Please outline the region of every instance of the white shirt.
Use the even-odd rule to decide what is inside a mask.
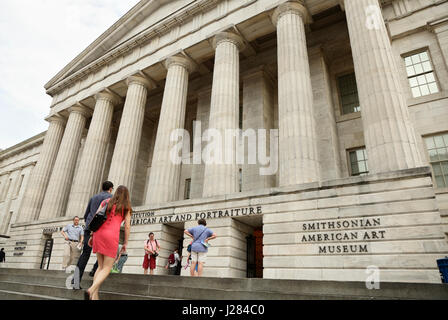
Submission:
[[[169,267],[172,268],[177,267],[178,263],[179,261],[180,263],[180,257],[178,253],[176,253],[178,252],[174,253],[175,260],[174,264],[170,264]]]

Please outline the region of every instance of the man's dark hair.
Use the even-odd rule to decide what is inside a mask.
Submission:
[[[109,181],[104,181],[106,182],[103,182],[102,186],[102,190],[104,191],[108,191],[112,188],[114,187],[113,183]]]
[[[1,251],[4,251],[4,248],[1,248]]]
[[[151,232],[150,231],[149,236],[154,235],[154,234],[155,233]]]
[[[80,219],[79,216],[75,216],[73,219],[74,221],[76,218]]]
[[[201,225],[206,226],[207,224],[205,219],[200,219],[199,221],[198,219],[198,224]]]

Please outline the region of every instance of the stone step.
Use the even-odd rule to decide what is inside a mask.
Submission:
[[[34,300],[32,297],[39,298],[35,300],[82,300],[84,299],[84,294],[83,290],[74,290],[56,286],[31,284],[18,282],[12,282],[0,281],[0,292],[8,292],[8,295],[16,295],[20,301],[21,300],[20,296],[29,296],[29,299],[23,299],[26,300]],[[111,292],[100,290],[100,298],[106,300],[168,300],[167,298],[161,297],[156,297],[148,295],[127,294],[123,293]]]
[[[448,299],[448,286],[442,284],[402,283],[395,283],[385,282],[380,284],[381,290],[368,290],[363,282],[312,281],[296,280],[250,279],[218,278],[201,278],[170,276],[154,276],[131,274],[111,274],[102,286],[102,299],[163,299],[214,300],[290,300],[311,299],[315,300],[330,299]],[[52,296],[67,299],[83,299],[82,291],[74,291],[65,287],[66,279],[70,275],[62,271],[33,270],[15,269],[0,269],[0,290]],[[91,285],[93,279],[85,273],[81,286],[85,289]]]
[[[68,299],[56,298],[56,297],[25,293],[17,292],[12,291],[0,290],[0,300],[66,300]]]

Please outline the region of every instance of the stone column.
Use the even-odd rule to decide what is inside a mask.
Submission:
[[[127,81],[128,89],[125,103],[120,124],[116,143],[109,174],[108,180],[114,183],[115,186],[124,185],[132,192],[133,184],[138,156],[146,105],[148,90],[152,84],[145,78],[138,76],[131,76]]]
[[[316,144],[315,120],[313,110],[313,93],[311,84],[310,71],[307,49],[305,30],[305,25],[309,20],[309,14],[302,1],[292,1],[280,5],[274,13],[273,20],[277,27],[278,51],[278,98],[279,120],[279,186],[285,186],[319,181],[319,167]]]
[[[213,158],[217,161],[208,162],[205,166],[203,196],[208,197],[235,193],[239,191],[239,181],[238,166],[236,162],[236,155],[237,139],[233,138],[231,143],[226,143],[225,134],[227,129],[235,130],[239,129],[239,81],[240,77],[239,52],[243,47],[243,41],[238,35],[226,32],[222,32],[215,36],[213,43],[216,49],[209,123],[209,129],[214,130],[221,135],[212,139],[220,138],[222,143],[222,148],[216,151],[221,152],[220,156]],[[231,161],[225,162],[226,158]]]
[[[70,190],[72,185],[73,176],[80,146],[82,135],[85,128],[87,118],[90,116],[90,112],[84,107],[79,104],[69,109],[70,114],[64,134],[52,172],[39,217],[40,220],[55,218],[64,215]]]
[[[208,128],[209,124],[210,111],[211,95],[211,87],[205,89],[198,92],[198,98],[196,120],[200,125],[200,132],[196,132],[193,134],[201,137],[201,139],[194,140],[193,152],[197,152],[196,160],[194,157],[193,159],[193,163],[191,179],[191,187],[190,198],[195,199],[202,198],[203,192],[204,178],[204,174],[205,166],[202,160],[202,151],[205,147],[206,143],[202,141],[202,137],[204,133]],[[199,129],[199,126],[196,128]],[[194,139],[195,137],[191,137]]]
[[[96,103],[92,119],[82,154],[77,174],[75,177],[73,187],[71,191],[67,208],[67,215],[77,215],[82,216],[84,212],[90,197],[94,195],[98,190],[101,182],[101,176],[107,147],[110,137],[110,133],[114,107],[121,100],[113,94],[105,92],[101,92],[95,96]]]
[[[171,141],[171,135],[174,130],[184,128],[187,97],[189,72],[193,71],[193,66],[191,62],[185,58],[176,56],[168,58],[165,62],[165,66],[168,70],[156,138],[148,189],[146,197],[147,204],[151,204],[162,203],[177,200],[178,196],[181,163],[177,163],[171,157],[171,152],[177,143],[176,141]]]
[[[267,157],[266,160],[270,158],[270,130],[274,128],[273,91],[272,81],[269,75],[265,72],[264,68],[253,70],[244,75],[243,80],[243,138],[242,145],[244,149],[245,162],[242,166],[242,192],[266,188],[275,187],[275,175],[262,175],[261,168],[266,168],[270,165],[260,164],[260,156]],[[260,147],[260,138],[263,137],[257,133],[259,129],[266,130],[266,142],[264,145],[264,152]],[[251,134],[256,134],[257,141],[252,141]],[[249,152],[249,146],[257,152]],[[254,165],[253,160],[257,161]],[[249,161],[252,156],[252,161]]]
[[[345,0],[345,8],[353,55],[357,83],[358,87],[365,138],[366,147],[368,155],[370,173],[378,173],[417,167],[423,165],[416,142],[416,138],[413,126],[411,122],[407,105],[400,83],[399,71],[381,12],[378,0]]]
[[[29,178],[19,212],[18,221],[21,222],[27,222],[36,220],[43,202],[48,183],[50,179],[52,169],[56,159],[64,132],[64,128],[66,123],[65,119],[58,115],[54,115],[46,119],[49,123],[49,127],[45,136],[39,158]]]
[[[322,181],[337,179],[341,178],[341,162],[339,141],[333,101],[330,77],[329,71],[325,59],[323,50],[319,46],[309,50],[310,67],[312,76],[311,78],[314,96],[313,105],[316,123],[318,124],[318,130],[316,130],[317,144],[317,149],[320,166],[320,176]]]

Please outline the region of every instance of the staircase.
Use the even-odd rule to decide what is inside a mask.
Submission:
[[[369,299],[435,299],[444,300],[448,299],[448,285],[440,284],[382,283],[380,290],[368,290],[363,282],[310,281],[294,280],[207,278],[197,278],[173,276],[149,276],[130,274],[111,274],[101,288],[100,296],[102,300],[244,300],[305,300],[350,299],[362,300]],[[67,289],[65,283],[69,274],[62,271],[30,270],[17,269],[0,269],[0,300],[83,300],[83,291]],[[93,279],[86,273],[81,284],[81,288],[88,288]]]

